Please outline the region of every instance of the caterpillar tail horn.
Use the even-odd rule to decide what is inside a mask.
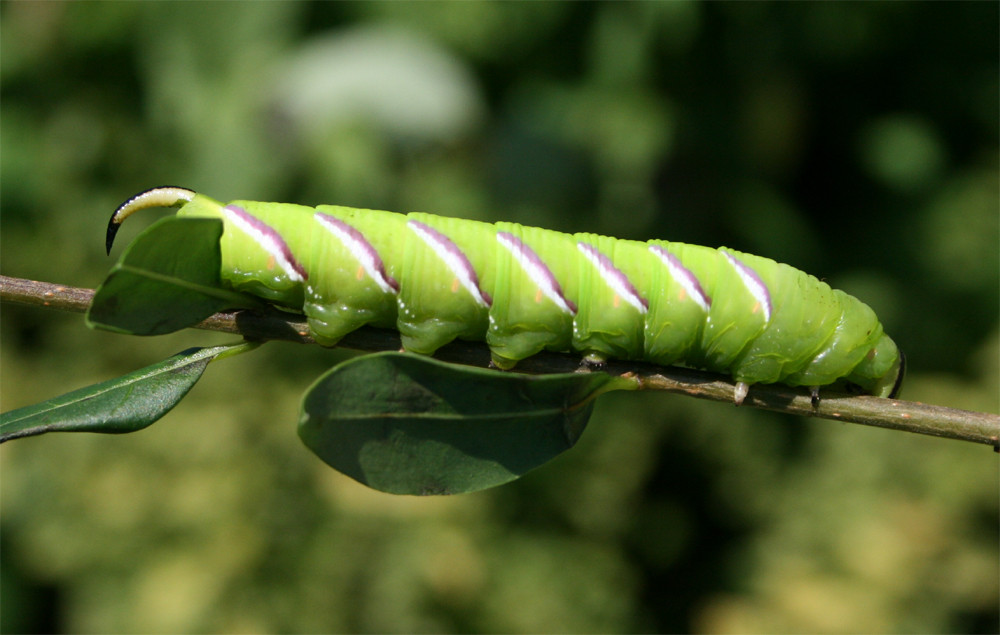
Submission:
[[[114,240],[122,222],[133,213],[140,210],[158,207],[175,207],[191,201],[196,196],[195,192],[184,188],[173,186],[161,186],[143,192],[130,198],[120,205],[112,215],[107,228],[106,239],[106,250],[110,253]]]

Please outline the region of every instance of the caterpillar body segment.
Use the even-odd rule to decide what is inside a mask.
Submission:
[[[166,205],[180,207],[178,215],[222,218],[222,279],[237,290],[249,292],[279,306],[304,312],[315,340],[328,346],[365,324],[399,330],[405,350],[429,355],[455,338],[486,341],[496,367],[507,368],[543,350],[575,351],[590,359],[636,359],[661,364],[681,364],[729,374],[743,388],[734,397],[738,404],[750,383],[778,383],[810,387],[847,382],[877,396],[895,395],[902,377],[902,357],[868,305],[786,264],[725,248],[714,249],[659,240],[640,242],[582,233],[572,234],[502,222],[494,224],[418,213],[404,214],[327,205],[317,207],[244,201],[225,204],[181,188],[152,189],[127,201],[113,216],[108,230],[108,248],[121,221],[136,210]]]
[[[299,239],[309,243],[308,270],[329,272],[323,275],[313,275],[305,286],[305,300],[302,310],[307,317],[313,336],[322,344],[331,346],[348,333],[358,328],[357,324],[369,324],[382,328],[397,328],[397,299],[401,284],[397,258],[385,259],[382,254],[402,254],[405,243],[402,237],[403,221],[398,214],[375,212],[368,214],[352,208],[323,206],[315,209],[307,208],[298,215],[305,219],[305,229],[300,229]],[[380,227],[388,230],[380,233],[374,230]]]
[[[405,350],[428,355],[455,339],[483,340],[487,329],[491,306],[494,300],[489,290],[493,288],[495,255],[492,224],[415,213],[407,216],[401,234],[407,242],[403,253],[401,288],[398,298],[399,314],[397,325]]]

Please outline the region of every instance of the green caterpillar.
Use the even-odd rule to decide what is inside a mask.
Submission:
[[[771,383],[815,387],[837,383],[851,385],[876,396],[895,396],[901,384],[904,359],[868,305],[790,266],[725,248],[716,249],[657,240],[639,242],[583,233],[569,234],[504,222],[494,224],[418,213],[404,214],[351,208],[236,201],[227,205],[180,187],[159,187],[133,197],[117,208],[108,226],[108,251],[121,222],[135,211],[153,207],[179,207],[178,216],[222,218],[222,279],[229,285],[280,306],[304,312],[315,340],[329,346],[363,325],[398,329],[406,351],[429,355],[456,338],[487,342],[495,365],[504,370],[541,351],[575,351],[596,362],[610,358],[685,365],[728,374],[737,382],[735,401],[740,404],[750,383]]]

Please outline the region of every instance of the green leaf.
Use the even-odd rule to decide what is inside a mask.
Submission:
[[[120,377],[74,391],[41,403],[0,414],[0,443],[12,439],[57,431],[79,431],[105,433],[126,433],[143,429],[162,417],[175,406],[198,380],[210,361],[256,348],[257,342],[240,344],[188,349],[158,363]]]
[[[97,291],[86,317],[88,326],[134,335],[155,335],[173,332],[193,325],[221,310],[240,307],[257,308],[264,306],[258,299],[223,287],[220,278],[221,256],[219,241],[223,228],[220,219],[174,217],[163,218],[141,233],[125,251]]]
[[[530,376],[455,365],[415,355],[395,353],[380,353],[352,359],[337,366],[320,378],[304,396],[298,432],[304,443],[328,465],[372,488],[393,494],[432,495],[471,492],[507,483],[575,445],[590,417],[594,398],[607,390],[635,388],[635,382],[601,373],[585,373]]]

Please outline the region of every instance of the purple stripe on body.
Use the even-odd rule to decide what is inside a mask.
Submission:
[[[575,316],[578,310],[576,305],[565,296],[558,282],[550,270],[538,256],[535,251],[512,234],[504,231],[498,231],[497,236],[498,242],[512,253],[515,261],[535,284],[543,295],[555,303],[563,312]]]
[[[704,291],[697,277],[681,263],[677,257],[659,245],[650,245],[649,250],[661,260],[673,278],[703,311],[708,312],[711,304],[711,299]]]
[[[480,289],[478,277],[472,265],[462,250],[449,238],[435,229],[419,221],[411,219],[406,223],[435,253],[448,267],[457,278],[461,284],[473,297],[477,304],[488,309],[492,304],[492,298],[485,292]]]
[[[377,251],[360,231],[333,216],[317,211],[314,216],[321,226],[339,239],[352,255],[357,260],[369,277],[373,279],[382,291],[386,293],[398,294],[400,288],[398,282],[386,273],[384,264]]]
[[[302,282],[308,279],[308,273],[295,258],[287,244],[278,232],[262,221],[253,216],[244,209],[236,205],[227,205],[221,209],[225,218],[251,238],[267,252],[292,280]]]
[[[577,247],[597,269],[605,283],[620,297],[624,298],[627,303],[631,305],[642,314],[647,313],[649,306],[649,301],[642,297],[625,274],[615,267],[611,260],[592,245],[584,242],[578,242]]]
[[[772,314],[772,303],[769,290],[763,281],[755,271],[728,252],[724,250],[720,250],[725,256],[736,271],[744,285],[759,304],[763,310],[765,322],[769,322]]]

